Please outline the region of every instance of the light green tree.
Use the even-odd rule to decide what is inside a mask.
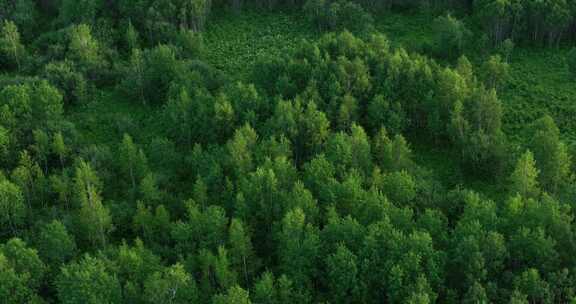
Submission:
[[[25,54],[25,48],[21,42],[20,34],[17,27],[15,23],[9,20],[4,20],[0,33],[0,53],[2,57],[6,58],[7,62],[16,66],[17,70],[21,70]]]
[[[512,194],[518,194],[526,198],[535,198],[540,193],[538,182],[539,171],[536,167],[536,163],[532,152],[528,150],[520,157],[510,178],[510,190]]]

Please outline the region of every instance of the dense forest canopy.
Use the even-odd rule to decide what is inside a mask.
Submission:
[[[203,0],[0,0],[0,275],[0,303],[244,303],[570,303],[576,301],[576,203],[576,146],[562,133],[573,124],[562,122],[562,130],[551,115],[540,115],[522,126],[523,139],[505,129],[505,101],[499,94],[510,80],[510,66],[516,48],[565,48],[576,40],[576,0],[360,0],[221,1]],[[254,11],[303,14],[315,39],[302,40],[280,53],[262,54],[239,76],[214,67],[206,58],[217,51],[206,45],[204,32],[218,14],[231,18]],[[433,17],[431,38],[407,49],[377,29],[379,18],[391,11],[409,16],[418,12]],[[444,164],[456,168],[456,175],[423,162],[421,150],[435,150],[445,155]],[[565,54],[566,82],[576,78],[576,48]],[[129,115],[98,119],[128,106]]]

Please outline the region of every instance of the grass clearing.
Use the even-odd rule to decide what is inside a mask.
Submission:
[[[279,55],[288,51],[304,39],[316,39],[321,36],[306,19],[303,15],[293,12],[280,13],[254,10],[244,12],[238,15],[228,12],[215,16],[207,26],[204,36],[207,62],[236,78],[247,80],[254,65],[260,57]]]
[[[525,142],[529,140],[528,127],[535,120],[546,114],[552,115],[561,131],[563,137],[568,141],[576,141],[576,84],[569,75],[565,64],[566,49],[534,49],[520,48],[515,51],[511,64],[511,78],[509,83],[500,93],[504,109],[504,130],[514,141]]]

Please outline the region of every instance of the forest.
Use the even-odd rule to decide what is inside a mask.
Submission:
[[[576,0],[0,0],[0,304],[175,304],[408,303],[529,304],[576,303]]]

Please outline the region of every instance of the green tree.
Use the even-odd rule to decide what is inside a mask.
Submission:
[[[203,40],[201,34],[197,32],[188,29],[182,28],[175,34],[175,44],[180,47],[183,58],[192,59],[196,59],[200,58],[203,52]]]
[[[410,170],[414,168],[414,164],[412,160],[412,151],[407,141],[402,135],[398,134],[392,139],[390,139],[385,128],[381,128],[379,132],[372,138],[372,149],[376,162],[381,169],[386,170],[393,171]]]
[[[375,133],[383,127],[390,131],[393,134],[399,134],[406,126],[406,119],[404,112],[400,103],[395,102],[391,102],[382,95],[377,95],[370,103],[367,108],[368,124],[371,130]]]
[[[194,278],[190,274],[185,271],[184,267],[179,263],[151,275],[144,284],[144,291],[143,298],[145,303],[172,303],[176,304],[195,303],[198,298],[198,292]]]
[[[4,162],[4,160],[8,159],[10,152],[11,154],[12,148],[11,150],[12,141],[9,130],[2,126],[0,126],[0,158],[1,162]]]
[[[537,166],[540,171],[539,180],[544,190],[554,193],[561,184],[565,182],[570,172],[571,162],[566,146],[560,139],[560,132],[554,121],[550,116],[546,115],[535,122],[533,129],[534,130],[530,147],[531,151],[533,151]]]
[[[330,130],[330,122],[327,118],[324,112],[320,111],[315,103],[311,102],[307,104],[307,105],[298,123],[301,128],[298,133],[298,136],[295,144],[295,160],[297,164],[307,159],[311,156],[320,151],[328,137]]]
[[[334,302],[335,303],[347,303],[355,299],[359,300],[358,295],[359,290],[358,283],[359,282],[358,273],[357,257],[341,243],[337,248],[335,253],[329,255],[326,259],[328,282]]]
[[[552,302],[552,294],[550,293],[549,284],[541,278],[539,272],[535,269],[527,269],[515,278],[514,283],[515,289],[526,295],[530,303],[548,303]]]
[[[484,64],[482,68],[484,76],[484,80],[486,84],[489,88],[493,88],[497,89],[502,87],[508,80],[510,76],[509,75],[509,64],[503,61],[500,55],[491,56]]]
[[[186,9],[188,9],[188,27],[197,32],[202,31],[204,28],[206,22],[211,10],[211,6],[212,2],[209,0],[199,0],[201,1],[186,2]]]
[[[125,36],[125,41],[127,50],[131,53],[139,48],[139,34],[138,32],[133,25],[131,21],[129,21],[126,29]]]
[[[215,125],[217,129],[217,134],[220,140],[226,140],[232,135],[235,128],[236,115],[232,104],[227,96],[223,94],[220,94],[216,96],[214,105]]]
[[[287,213],[282,221],[282,226],[279,237],[278,255],[280,260],[281,268],[284,272],[303,286],[307,285],[316,273],[316,268],[319,251],[319,237],[317,229],[306,221],[304,212],[297,208]]]
[[[532,152],[528,150],[522,155],[518,161],[514,170],[510,178],[511,185],[510,186],[510,192],[513,194],[518,194],[522,196],[527,198],[532,197],[537,197],[540,191],[538,184],[538,177],[539,171],[536,167],[536,164]]]
[[[219,294],[214,297],[212,303],[215,304],[251,304],[252,302],[250,301],[249,294],[247,291],[238,286],[233,286],[224,294]]]
[[[9,20],[4,20],[0,33],[0,58],[3,59],[1,63],[6,66],[11,67],[15,66],[18,71],[21,70],[25,55],[25,48],[21,42],[20,34],[17,27],[15,23]]]
[[[219,206],[212,205],[202,210],[194,201],[185,202],[187,212],[186,221],[181,221],[174,223],[171,231],[171,235],[176,244],[175,249],[181,254],[195,252],[200,249],[216,251],[219,246],[223,245],[226,239],[226,231],[228,220],[225,214],[225,210]]]
[[[456,70],[460,76],[464,78],[469,85],[474,83],[475,79],[474,70],[472,65],[468,58],[464,55],[463,55],[461,56],[460,56],[457,63]]]
[[[86,254],[81,260],[65,265],[61,268],[60,274],[56,278],[55,283],[58,299],[60,303],[71,304],[78,304],[83,303],[90,304],[113,303],[122,303],[122,292],[119,280],[106,266],[106,262],[99,258],[92,257]]]
[[[28,286],[28,282],[30,279],[30,273],[18,273],[11,264],[11,263],[0,251],[0,295],[4,303],[34,303],[39,300],[39,298],[34,291]]]
[[[566,60],[568,71],[572,79],[576,79],[576,47],[570,50],[567,55]]]
[[[34,144],[31,147],[40,163],[42,163],[44,168],[44,173],[47,174],[48,172],[48,160],[50,156],[51,152],[50,142],[50,138],[48,134],[42,130],[38,129],[33,131]]]
[[[90,165],[81,159],[76,168],[75,183],[75,187],[78,197],[80,210],[78,210],[77,219],[82,238],[88,241],[95,246],[104,246],[106,243],[106,237],[112,228],[112,219],[109,211],[107,207],[103,205],[100,192],[101,184],[96,174],[92,169]]]
[[[27,151],[23,151],[20,156],[19,165],[13,170],[11,177],[15,184],[17,184],[21,189],[28,207],[30,208],[34,206],[34,203],[40,203],[44,207],[44,187],[45,177],[37,162],[33,161]]]
[[[342,130],[346,130],[350,128],[352,124],[358,121],[359,115],[358,113],[359,111],[358,101],[351,95],[347,94],[341,98],[340,105],[338,111],[338,115],[336,120],[338,125],[338,129]]]
[[[237,274],[232,268],[231,270],[230,260],[228,257],[228,250],[223,246],[219,246],[217,251],[217,255],[214,260],[214,275],[218,284],[222,290],[226,290],[237,284]]]
[[[147,81],[146,77],[147,69],[146,62],[142,51],[136,48],[131,50],[130,62],[130,66],[128,69],[124,85],[128,94],[136,98],[139,98],[144,105],[147,104],[148,97],[146,93],[146,89]]]
[[[76,244],[74,238],[68,232],[65,226],[59,220],[55,220],[43,226],[38,237],[37,245],[40,253],[44,259],[50,263],[50,265],[60,265],[70,260],[76,254]]]
[[[77,62],[82,67],[89,70],[95,67],[101,63],[100,48],[98,41],[92,36],[92,30],[90,26],[85,24],[80,24],[72,27],[69,32],[69,43],[68,47],[69,53],[69,58]],[[72,3],[76,1],[68,1]],[[95,2],[91,0],[90,2]]]
[[[4,227],[8,227],[11,233],[14,233],[16,229],[24,223],[25,216],[27,212],[27,208],[24,202],[24,198],[22,192],[18,186],[5,179],[0,181],[0,222]]]
[[[134,228],[142,237],[145,242],[150,245],[166,243],[170,236],[170,227],[171,229],[170,214],[163,205],[157,206],[155,210],[151,210],[151,208],[146,206],[142,203],[138,201],[136,213],[133,218],[133,224]]]
[[[401,206],[408,204],[415,199],[416,195],[416,182],[412,176],[405,171],[398,171],[389,174],[385,176],[382,182],[382,188],[385,195],[395,203]]]
[[[227,146],[230,156],[230,160],[237,175],[237,177],[244,175],[253,170],[254,165],[253,158],[253,151],[258,140],[258,136],[255,130],[250,125],[246,125],[241,128],[236,130],[232,139],[228,141]]]
[[[57,126],[63,122],[63,115],[64,111],[63,104],[63,96],[58,89],[51,85],[46,81],[40,81],[38,84],[32,87],[32,96],[35,102],[31,104],[33,119],[35,119],[39,122],[34,127],[44,127],[50,129],[57,129]]]
[[[2,0],[0,3],[0,16],[5,20],[12,20],[18,27],[22,29],[26,29],[26,36],[36,30],[36,23],[38,18],[38,14],[36,2],[32,0]]]
[[[499,43],[507,37],[505,36],[510,35],[509,28],[514,17],[521,17],[519,16],[514,16],[515,10],[522,11],[522,3],[516,3],[513,1],[504,1],[482,0],[480,1],[474,1],[475,16],[482,23],[487,30],[493,44]]]
[[[510,298],[510,304],[529,304],[527,296],[524,294],[523,294],[517,290],[514,290]]]
[[[490,302],[488,297],[484,288],[480,283],[476,282],[475,281],[473,285],[472,285],[464,296],[463,303],[478,304],[486,304]]]
[[[98,9],[100,9],[104,1],[98,0],[82,0],[78,1],[72,0],[63,0],[59,1],[60,5],[59,10],[59,20],[63,25],[78,24],[82,23],[89,24],[94,23],[97,13]]]
[[[510,62],[511,57],[513,53],[515,46],[513,40],[509,38],[503,41],[500,46],[500,52],[502,57],[506,63]]]
[[[6,257],[15,271],[20,274],[28,277],[27,285],[33,289],[38,289],[43,283],[47,268],[40,258],[36,249],[29,248],[25,242],[18,238],[14,238],[0,246],[0,253]]]
[[[131,136],[127,134],[124,134],[122,142],[118,149],[118,158],[121,171],[125,178],[129,180],[132,187],[132,191],[137,191],[137,186],[142,178],[147,174],[147,159],[142,149],[138,148],[136,144],[133,141]]]
[[[85,76],[82,72],[78,70],[73,62],[66,59],[67,60],[50,62],[44,66],[44,70],[42,76],[49,81],[50,84],[58,88],[64,95],[64,100],[66,104],[79,103],[86,101],[91,92],[91,87],[87,81]]]
[[[434,22],[434,27],[437,34],[436,42],[440,53],[447,57],[452,58],[460,55],[464,49],[471,33],[469,29],[468,30],[463,22],[448,14],[449,15],[437,17]]]
[[[51,145],[51,149],[53,153],[57,155],[60,163],[60,167],[64,168],[64,161],[68,155],[69,151],[69,149],[64,140],[64,138],[61,132],[58,132],[54,134]]]
[[[252,272],[253,266],[253,256],[254,254],[249,232],[242,221],[238,219],[232,219],[228,233],[228,239],[232,261],[234,265],[243,276],[245,285],[249,283],[249,276]]]
[[[265,271],[261,276],[255,283],[253,289],[253,296],[254,302],[258,303],[267,304],[271,304],[276,303],[277,293],[274,276],[270,271]]]

